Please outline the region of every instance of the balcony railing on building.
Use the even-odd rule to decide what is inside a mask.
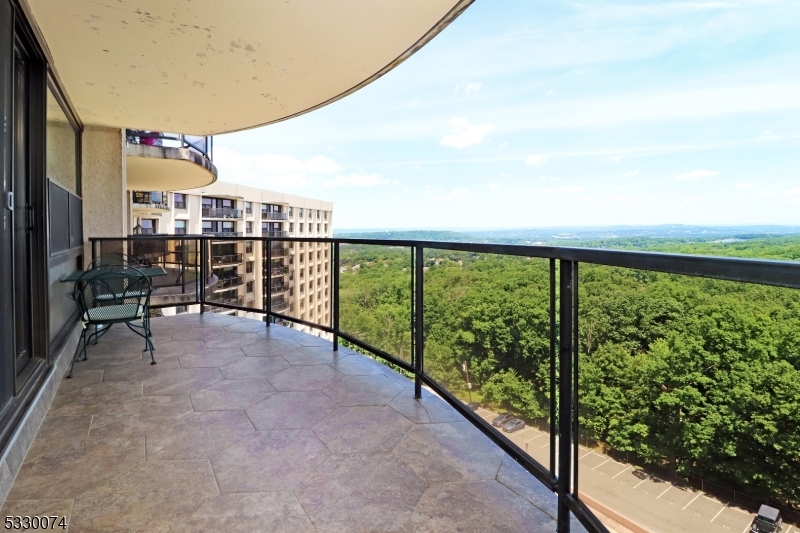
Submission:
[[[212,266],[233,265],[240,265],[243,261],[243,253],[234,253],[236,254],[216,255],[212,255],[211,258]]]
[[[274,294],[279,294],[284,293],[289,291],[289,284],[287,283],[283,283],[279,284],[275,284],[271,285],[271,293]]]
[[[282,297],[278,298],[273,298],[271,304],[271,308],[272,312],[281,313],[287,311],[290,307],[290,300],[286,297]]]
[[[244,284],[243,277],[242,275],[234,275],[236,276],[231,276],[219,278],[214,288],[214,292],[219,292],[236,288]]]
[[[167,195],[165,192],[155,191],[132,191],[132,203],[134,209],[144,209],[168,211],[170,209],[168,204],[166,201]]]
[[[242,219],[243,217],[241,209],[237,209],[224,207],[220,208],[206,207],[202,207],[202,217],[205,218],[234,219]]]
[[[186,203],[183,201],[175,201],[174,204],[175,209],[186,209]]]
[[[274,238],[281,238],[290,236],[288,231],[262,231],[262,235],[263,237]]]
[[[209,236],[220,237],[240,237],[243,235],[242,232],[230,231],[216,231],[210,230],[203,228],[203,235]]]
[[[262,220],[288,220],[288,213],[282,212],[270,212],[262,211],[261,215]]]
[[[274,266],[271,270],[271,276],[274,277],[284,276],[288,274],[290,270],[288,266]],[[263,268],[268,268],[265,264]]]
[[[271,247],[270,251],[272,258],[279,258],[289,256],[291,252],[290,248],[281,246],[279,247]]]
[[[177,148],[187,148],[200,154],[210,160],[213,160],[213,137],[196,136],[171,133],[156,132],[139,130],[134,130],[128,129],[126,133],[127,142],[131,144],[136,144]]]

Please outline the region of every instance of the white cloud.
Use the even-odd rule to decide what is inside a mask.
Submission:
[[[469,194],[469,189],[460,188],[459,189],[455,189],[451,191],[447,197],[448,200],[458,200]]]
[[[736,185],[736,189],[738,189],[743,190],[752,188],[752,184],[748,182],[741,182]]]
[[[486,124],[480,125],[472,124],[465,118],[454,118],[449,121],[449,125],[453,128],[454,133],[442,137],[440,141],[440,145],[462,149],[468,146],[481,143],[486,135],[494,129],[494,124]]]
[[[551,181],[560,181],[560,179],[559,177],[543,175],[540,177],[540,181],[546,181],[544,182]]]
[[[685,173],[674,176],[673,179],[683,181],[690,180],[694,180],[717,176],[721,171],[700,170],[695,170],[690,172]]]
[[[635,176],[639,174],[640,169],[637,169],[623,173],[619,175],[619,178],[626,178]]]
[[[545,165],[547,161],[547,157],[544,155],[532,154],[525,159],[525,163],[530,166],[541,166]]]
[[[418,99],[416,99],[407,103],[406,106],[408,108],[416,108],[421,106],[422,105],[422,101]]]
[[[482,83],[476,82],[464,82],[457,85],[455,90],[458,93],[462,91],[468,96],[475,93],[479,92],[482,87]]]
[[[309,159],[303,160],[294,157],[275,154],[264,154],[257,156],[244,156],[233,150],[223,147],[219,147],[214,150],[214,162],[219,170],[220,179],[225,181],[260,186],[285,186],[289,184],[296,186],[306,186],[312,183],[311,175],[320,174],[329,174],[340,170],[341,166],[332,159],[321,155],[314,156]]]
[[[497,183],[490,183],[489,185],[488,183],[488,188],[493,191],[496,191],[498,188],[499,187]]]
[[[788,190],[786,193],[786,195],[791,196],[796,196],[794,195],[800,196],[800,188],[796,188],[794,189]]]
[[[581,192],[585,190],[583,187],[573,186],[565,186],[567,187],[563,187],[560,189],[563,193],[564,192],[570,193]]]
[[[366,173],[362,172],[345,175],[337,175],[334,179],[324,182],[322,186],[329,187],[349,186],[362,187],[372,187],[387,184],[391,181],[376,173]]]

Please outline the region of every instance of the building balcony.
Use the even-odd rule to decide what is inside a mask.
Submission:
[[[238,275],[222,278],[218,278],[216,285],[213,286],[213,292],[220,292],[233,289],[242,286],[244,283],[243,279],[243,275]]]
[[[262,212],[261,215],[262,220],[288,220],[288,213],[282,212]]]
[[[206,307],[208,311],[215,312],[220,312],[218,311],[226,312],[231,310],[223,307],[215,306],[215,304],[223,304],[239,306],[244,306],[244,298],[240,296],[235,297],[212,297],[208,299]]]
[[[286,247],[271,247],[271,258],[279,258],[289,256],[291,252],[290,248]]]
[[[127,145],[126,150],[126,176],[128,188],[132,190],[176,190],[189,189],[210,185],[217,180],[217,170],[212,161],[210,148],[211,144],[210,137],[194,137],[185,135],[142,131],[138,130],[126,130]]]
[[[289,310],[291,305],[288,300],[281,300],[283,301],[272,302],[271,311],[277,313],[284,313]]]
[[[262,231],[262,235],[263,237],[272,238],[278,238],[289,237],[289,232],[287,231]]]
[[[283,284],[279,284],[271,285],[271,292],[274,296],[274,294],[278,294],[285,293],[289,291],[289,284],[287,283],[281,283]]]
[[[220,237],[240,237],[243,235],[242,232],[228,231],[217,231],[217,232],[209,230],[203,229],[203,235],[209,236]]]
[[[289,267],[287,266],[280,266],[278,267],[273,267],[271,270],[271,276],[274,277],[280,277],[289,274]]]
[[[213,219],[234,219],[241,220],[242,218],[242,209],[224,208],[212,208],[202,207],[202,218]]]
[[[234,253],[236,254],[218,255],[211,255],[211,262],[213,267],[224,266],[238,265],[242,264],[243,260],[243,253]]]

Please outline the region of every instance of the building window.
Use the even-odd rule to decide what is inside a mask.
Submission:
[[[324,231],[326,235],[328,232],[328,225],[326,224],[324,224]]]
[[[293,216],[293,207],[289,206],[288,209],[288,216],[291,217]]]
[[[254,262],[250,261],[248,262],[246,262],[246,273],[251,274],[249,273],[253,273],[254,267]]]
[[[294,224],[290,222],[289,225],[289,232],[293,232],[294,230]]]
[[[317,223],[317,227],[316,228],[318,234],[320,231],[320,225],[321,224]]]
[[[328,213],[326,210],[324,213],[324,220],[327,221],[328,219]]]
[[[246,231],[248,234],[252,234],[253,232],[253,222],[251,221],[247,221],[246,224]]]
[[[252,202],[245,202],[245,208],[246,214],[252,214]]]
[[[157,221],[156,219],[140,219],[139,226],[139,234],[156,234]],[[133,231],[136,233],[136,230]]]
[[[253,242],[251,241],[246,241],[245,244],[245,252],[249,254],[253,253]]]
[[[180,314],[187,313],[188,311],[188,307],[186,306],[176,306],[175,309],[176,314]]]
[[[186,233],[186,220],[176,220],[175,223],[175,235],[185,235]]]
[[[302,234],[304,230],[303,227],[304,226],[303,223],[299,223],[298,225],[299,233]],[[302,243],[301,244],[302,246]]]
[[[186,207],[186,199],[184,194],[178,193],[174,193],[173,197],[174,201],[174,207],[177,209],[185,209]]]
[[[252,281],[250,281],[246,283],[246,292],[249,293],[253,293],[254,287],[254,282]]]
[[[299,208],[298,211],[299,218],[302,219],[303,217],[303,209],[301,208]]]
[[[321,219],[320,218],[320,210],[317,210],[316,212],[317,216],[317,220]]]

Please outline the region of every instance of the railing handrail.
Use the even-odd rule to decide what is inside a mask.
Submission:
[[[188,148],[197,152],[209,160],[213,160],[212,152],[213,140],[213,136],[204,136],[206,148],[201,148],[187,139],[187,135],[183,134],[159,132],[130,129],[126,129],[126,141],[131,144],[147,144],[140,142],[144,139],[149,139],[175,141],[180,142],[180,148]]]
[[[201,216],[208,218],[233,218],[238,219],[242,218],[242,210],[237,208],[219,207],[201,207]]]
[[[262,220],[288,220],[288,213],[282,212],[271,212],[261,211],[262,217],[261,215]]]

